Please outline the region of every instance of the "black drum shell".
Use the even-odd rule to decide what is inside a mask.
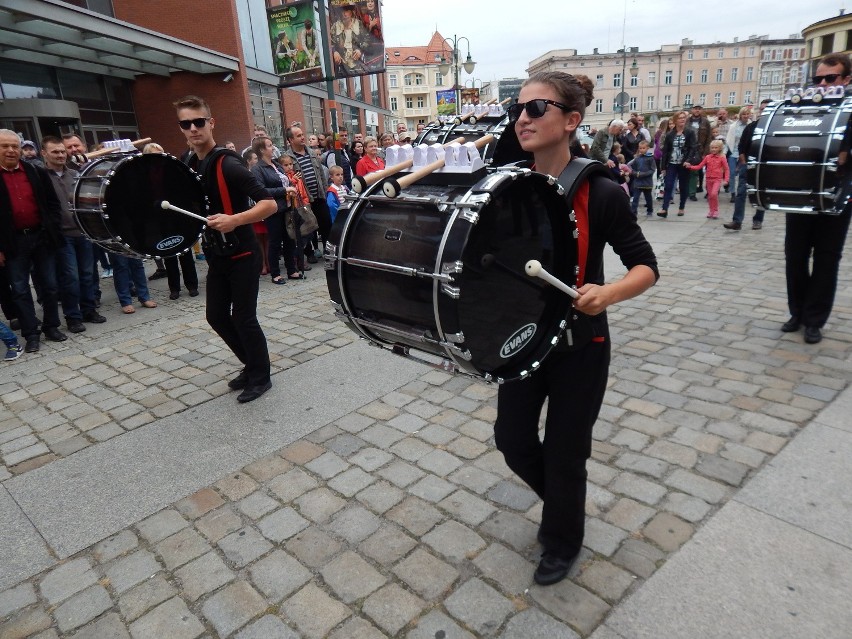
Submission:
[[[564,197],[540,173],[496,171],[472,187],[461,185],[413,185],[399,198],[367,197],[381,190],[372,188],[335,221],[329,239],[334,255],[327,254],[327,280],[331,299],[346,316],[342,319],[363,336],[384,346],[400,346],[448,358],[447,340],[457,342],[458,351],[448,350],[461,371],[488,379],[512,380],[532,372],[553,346],[571,307],[570,298],[524,272],[527,260],[538,259],[549,272],[572,284],[576,277],[576,244]],[[362,259],[430,273],[451,272],[458,262],[461,272],[451,274],[449,282],[353,265],[335,257]],[[478,221],[471,223],[465,201],[491,197],[478,213]],[[445,287],[458,291],[457,299],[445,292]],[[517,342],[522,344],[516,351],[506,345]],[[427,203],[428,198],[444,204]]]
[[[74,212],[78,226],[87,237],[108,251],[139,258],[163,258],[175,256],[191,249],[199,237],[204,226],[201,221],[171,210],[165,210],[160,206],[163,200],[201,216],[207,216],[207,203],[200,177],[191,169],[176,158],[166,154],[118,154],[96,159],[82,169],[75,186],[74,197]]]

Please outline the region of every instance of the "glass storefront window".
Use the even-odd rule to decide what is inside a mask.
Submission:
[[[63,99],[75,102],[82,108],[109,110],[110,107],[103,84],[99,76],[65,69],[57,69],[57,74]]]
[[[303,111],[305,119],[304,126],[304,130],[306,134],[316,134],[327,131],[324,118],[323,102],[320,98],[303,94]]]
[[[59,98],[59,89],[55,76],[50,69],[41,66],[0,60],[0,88],[2,88],[2,97],[6,99],[39,98]]]

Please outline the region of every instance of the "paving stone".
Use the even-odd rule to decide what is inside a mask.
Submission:
[[[458,490],[438,503],[438,506],[455,517],[472,526],[477,526],[487,519],[497,509],[489,503],[463,490]]]
[[[194,601],[206,593],[211,592],[234,579],[234,575],[226,565],[215,552],[210,552],[175,571],[175,576],[180,584],[181,594],[190,601]]]
[[[415,628],[406,635],[406,639],[474,639],[474,635],[463,629],[449,617],[437,610],[434,610],[418,620],[417,620]]]
[[[628,535],[627,531],[620,529],[597,518],[588,518],[586,524],[586,531],[583,544],[595,552],[608,557],[613,555],[621,543]]]
[[[711,511],[711,506],[702,500],[685,494],[676,492],[669,494],[661,505],[661,508],[689,522],[696,523],[702,520]]]
[[[60,632],[68,632],[87,623],[112,607],[112,601],[106,589],[100,585],[95,585],[73,596],[54,610],[53,614]]]
[[[362,611],[372,619],[377,625],[388,633],[394,635],[419,615],[426,605],[422,599],[404,590],[396,584],[389,584],[371,595],[363,602]]]
[[[616,460],[616,465],[621,468],[634,472],[652,476],[659,479],[668,471],[668,463],[647,456],[634,453],[625,453]]]
[[[351,544],[356,544],[375,532],[381,524],[381,520],[368,510],[357,504],[349,507],[336,515],[333,520],[328,526],[328,530],[343,538]]]
[[[405,434],[395,429],[386,426],[382,424],[373,424],[359,433],[359,437],[372,444],[377,447],[388,447],[397,442],[405,438]]]
[[[231,534],[220,540],[217,544],[230,562],[239,568],[243,567],[259,558],[270,550],[272,546],[261,534],[252,528],[246,527]]]
[[[496,484],[501,481],[500,476],[473,466],[466,465],[461,467],[447,477],[448,480],[465,487],[477,494],[485,494],[492,487]]]
[[[601,560],[596,560],[585,566],[577,579],[578,582],[606,601],[614,602],[620,599],[635,582],[634,576],[609,562]]]
[[[646,542],[635,539],[626,539],[612,559],[615,564],[623,567],[630,572],[645,579],[649,578],[656,570],[659,563],[664,559],[665,555],[662,551]]]
[[[487,494],[488,498],[511,509],[519,511],[526,511],[540,499],[535,492],[512,481],[506,480],[502,480],[489,490]]]
[[[416,536],[422,536],[437,524],[443,517],[438,510],[426,502],[416,497],[409,497],[386,513],[387,518],[399,524]]]
[[[309,567],[315,569],[323,565],[341,549],[342,545],[335,539],[317,527],[312,526],[296,535],[286,543],[286,547],[300,562]]]
[[[647,525],[643,531],[644,537],[655,543],[665,551],[672,552],[679,548],[692,537],[694,530],[693,526],[669,513],[660,513]]]
[[[626,531],[631,532],[638,531],[649,520],[655,515],[655,510],[631,499],[623,498],[616,502],[614,506],[609,510],[604,518],[608,522]]]
[[[457,432],[439,424],[431,424],[424,422],[425,425],[416,433],[419,438],[434,446],[443,447],[459,437]],[[482,447],[481,443],[465,438],[474,443],[478,447]],[[481,452],[485,452],[483,449]]]
[[[130,625],[130,632],[134,639],[161,639],[165,637],[172,639],[194,639],[205,632],[205,628],[201,623],[189,610],[183,600],[177,596],[163,603]]]
[[[181,531],[159,543],[156,547],[157,552],[162,558],[167,568],[173,569],[203,554],[209,550],[207,542],[193,529],[188,528]]]
[[[411,588],[427,600],[437,600],[445,595],[454,582],[459,578],[459,573],[454,567],[435,557],[424,550],[419,548],[410,555],[401,561],[393,568],[393,572]]]
[[[590,634],[603,620],[610,608],[606,602],[570,580],[566,579],[554,585],[545,587],[536,585],[530,588],[530,596],[543,608],[557,619],[564,622],[577,629],[584,635]]]
[[[158,574],[134,587],[120,596],[118,600],[118,605],[122,616],[128,621],[133,621],[152,608],[177,594],[173,586],[167,582],[162,575]]]
[[[305,464],[305,467],[312,472],[327,480],[342,472],[350,466],[346,461],[335,454],[330,452],[327,452],[317,458]]]
[[[284,602],[281,606],[288,619],[295,623],[296,627],[302,635],[311,639],[327,636],[331,629],[339,624],[351,614],[350,610],[343,604],[333,599],[314,584],[309,584]]]
[[[264,599],[246,581],[237,581],[211,596],[203,605],[201,609],[203,615],[215,628],[220,636],[227,636],[244,625],[254,617],[264,611],[267,605]]]
[[[306,440],[300,440],[288,446],[280,452],[281,456],[285,459],[297,465],[304,465],[326,452],[324,448]]]
[[[114,613],[109,614],[81,629],[74,635],[74,639],[130,639],[130,635],[126,629],[124,624],[118,614]],[[33,639],[39,639],[38,637]]]
[[[362,449],[348,458],[349,462],[358,466],[368,472],[373,472],[393,459],[393,456],[386,452],[377,448],[371,447],[362,448]]]
[[[396,456],[413,463],[433,452],[435,449],[433,445],[429,444],[418,438],[414,437],[407,437],[391,445],[388,450]]]
[[[37,602],[38,598],[33,585],[25,582],[0,593],[0,618]]]
[[[359,545],[359,549],[363,554],[377,562],[387,566],[392,564],[410,552],[418,543],[394,526],[388,525],[380,529]]]
[[[712,504],[716,504],[725,499],[728,494],[728,489],[719,483],[687,471],[678,469],[664,481],[667,485],[692,495]]]
[[[514,610],[511,601],[479,579],[474,578],[469,580],[455,590],[444,602],[444,606],[450,614],[480,635],[493,635],[504,621]]]
[[[278,618],[272,615],[265,615],[255,622],[251,624],[237,634],[234,639],[299,639],[299,635],[291,628]]]
[[[529,639],[533,637],[546,637],[550,639],[579,639],[579,636],[572,629],[537,609],[528,608],[510,619],[499,639]]]
[[[254,461],[243,468],[243,472],[249,474],[252,478],[258,482],[264,483],[276,477],[289,471],[293,466],[292,462],[278,455],[273,454]]]
[[[405,462],[397,461],[378,471],[379,475],[402,489],[426,475],[423,471]]]
[[[138,537],[130,530],[125,530],[95,545],[92,552],[94,559],[100,563],[105,563],[125,554],[138,546]]]
[[[320,487],[299,497],[295,502],[301,514],[311,520],[317,523],[323,523],[329,520],[332,516],[346,505],[346,501],[342,499],[325,487]]]
[[[482,531],[507,544],[518,551],[525,549],[536,541],[538,526],[524,517],[514,513],[502,511],[498,511],[480,526]]]
[[[656,483],[647,480],[631,473],[621,473],[610,486],[611,490],[615,493],[622,494],[647,504],[651,505],[655,505],[665,496],[667,492],[666,488]]]
[[[229,500],[236,501],[242,499],[257,490],[258,484],[247,473],[236,473],[221,480],[215,484],[216,489]]]
[[[355,413],[351,413],[341,418],[334,423],[343,430],[353,433],[358,433],[374,423],[374,420],[368,417]]]
[[[532,583],[532,577],[536,566],[520,555],[501,544],[493,543],[472,560],[482,573],[483,577],[491,582],[508,595],[521,595]]]
[[[339,555],[323,567],[320,573],[325,581],[343,602],[349,604],[366,597],[386,583],[386,579],[368,563],[354,552],[348,551]]]
[[[150,543],[156,543],[175,533],[184,528],[188,525],[185,519],[176,510],[166,509],[138,523],[137,528],[141,536]]]
[[[268,599],[275,603],[279,602],[301,587],[311,579],[311,573],[296,560],[282,550],[275,550],[271,554],[252,565],[249,570],[252,581]]]
[[[106,566],[104,571],[112,589],[119,595],[139,583],[144,581],[159,572],[162,568],[153,554],[146,550],[140,550],[129,555],[115,560]]]
[[[406,493],[385,481],[380,481],[369,486],[363,490],[356,494],[356,498],[377,514],[382,514],[402,500]]]
[[[448,521],[441,524],[422,537],[423,541],[449,560],[457,563],[473,557],[488,544],[476,533],[458,522]]]
[[[328,487],[347,497],[352,497],[359,491],[368,486],[375,481],[374,477],[360,468],[353,467],[339,474],[328,482]]]
[[[420,468],[439,476],[444,477],[463,465],[463,462],[455,456],[445,451],[439,450],[434,450],[419,459],[417,464]]]
[[[243,523],[239,516],[235,514],[230,505],[224,506],[205,515],[196,521],[196,526],[201,533],[212,543],[218,542],[219,540],[242,527]]]
[[[695,468],[695,471],[706,476],[726,483],[733,486],[739,486],[749,471],[749,467],[741,463],[720,457],[707,455],[703,457]]]
[[[313,477],[298,468],[294,468],[286,473],[277,477],[268,483],[267,488],[286,503],[288,503],[320,485]]]
[[[427,474],[426,476],[407,489],[412,494],[433,503],[439,501],[451,493],[456,489],[455,485],[431,474]]]
[[[85,556],[60,565],[46,574],[39,585],[42,595],[51,605],[55,605],[73,595],[97,583],[98,579],[96,573],[92,570],[90,561]]]
[[[276,543],[280,543],[306,528],[311,524],[302,517],[291,507],[285,507],[265,517],[261,520],[257,524],[260,531],[266,538]]]
[[[280,503],[259,490],[251,494],[236,503],[237,509],[253,520],[256,520],[270,512],[280,507]]]
[[[353,617],[343,624],[344,625],[329,636],[329,639],[383,639],[387,636],[379,630],[368,621],[359,617]]]
[[[0,636],[4,639],[22,639],[32,636],[40,631],[49,629],[53,624],[52,618],[40,608],[30,608],[18,612],[5,621],[0,621]]]

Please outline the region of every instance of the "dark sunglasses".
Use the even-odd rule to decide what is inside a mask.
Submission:
[[[838,78],[846,77],[842,74],[833,73],[835,74],[817,75],[813,76],[812,79],[814,85],[819,85],[823,81],[829,84],[833,84]]]
[[[558,102],[546,99],[537,99],[522,103],[516,103],[509,106],[507,112],[510,124],[517,121],[525,109],[530,118],[541,118],[545,113],[548,105],[552,105],[557,107],[566,112],[573,111],[570,107]]]
[[[206,122],[211,118],[194,118],[196,119],[180,120],[178,125],[184,130],[189,130],[193,124],[198,130],[206,126]]]

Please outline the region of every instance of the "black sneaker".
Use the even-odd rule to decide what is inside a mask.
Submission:
[[[255,400],[261,396],[272,387],[271,381],[259,386],[247,386],[239,396],[238,394],[237,401],[240,403],[246,403]]]
[[[157,269],[147,280],[151,281],[167,277],[167,271],[163,269]]]
[[[67,322],[68,331],[72,333],[78,333],[85,332],[86,328],[81,320],[69,319]]]
[[[239,390],[243,389],[247,386],[248,378],[248,374],[246,370],[242,370],[236,377],[228,382],[228,387],[234,390]]]
[[[537,584],[542,585],[552,585],[561,581],[566,577],[576,559],[576,555],[569,559],[565,559],[546,553],[543,556],[534,574],[534,579]]]
[[[83,321],[90,323],[106,323],[106,318],[95,311],[91,311],[83,314]]]

